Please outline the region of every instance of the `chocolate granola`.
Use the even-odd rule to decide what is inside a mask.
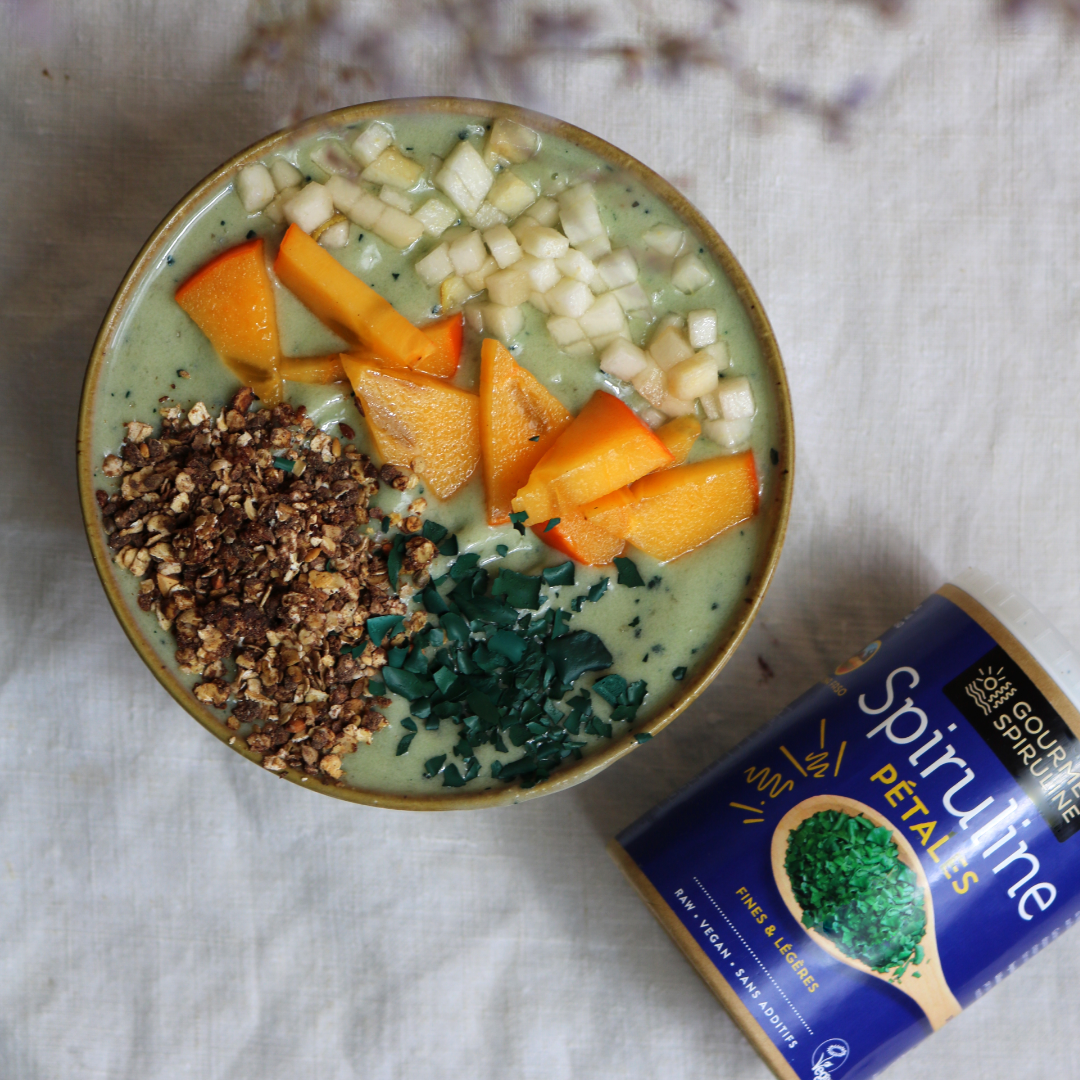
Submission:
[[[408,614],[405,599],[426,582],[436,546],[422,535],[407,535],[402,570],[414,579],[394,593],[388,578],[386,541],[368,525],[384,515],[369,503],[381,481],[402,492],[417,484],[413,474],[389,465],[380,470],[363,454],[318,429],[302,410],[285,405],[251,411],[253,392],[245,387],[216,418],[200,401],[187,414],[175,407],[163,408],[160,434],[141,421],[130,422],[119,454],[105,458],[104,474],[121,479],[118,493],[96,492],[115,563],[141,579],[138,604],[176,637],[179,670],[202,679],[193,689],[198,700],[229,713],[226,722],[272,772],[293,768],[341,783],[342,759],[388,724],[380,711],[391,699],[369,693],[369,681],[387,661],[386,650],[366,636],[365,624],[371,616],[404,615],[402,630],[387,644],[404,646],[427,622],[422,610]],[[406,534],[419,533],[424,500],[416,499],[404,520],[394,513],[390,522]]]

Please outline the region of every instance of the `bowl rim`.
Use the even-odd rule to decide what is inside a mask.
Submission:
[[[513,120],[582,147],[627,172],[668,204],[696,233],[730,281],[750,321],[777,398],[778,444],[777,480],[770,505],[760,507],[774,521],[764,558],[759,558],[741,614],[716,639],[713,657],[675,700],[653,718],[526,790],[514,785],[458,794],[402,795],[360,788],[341,782],[324,781],[290,769],[276,775],[305,788],[354,803],[387,808],[419,810],[475,809],[521,802],[566,789],[589,778],[640,746],[637,736],[655,736],[700,696],[736,651],[757,614],[778,562],[789,520],[794,478],[794,429],[789,387],[777,342],[758,297],[744,271],[714,227],[674,186],[634,157],[593,134],[564,121],[515,105],[472,98],[439,96],[377,100],[322,113],[275,132],[240,151],[188,191],[157,226],[130,265],[104,317],[89,358],[78,411],[76,458],[81,509],[92,558],[113,612],[136,652],[174,700],[205,728],[235,751],[258,765],[263,756],[240,745],[234,733],[211,713],[158,657],[120,591],[106,544],[93,484],[92,440],[97,390],[111,342],[139,285],[200,201],[239,168],[259,160],[280,147],[359,122],[420,113],[448,113]]]

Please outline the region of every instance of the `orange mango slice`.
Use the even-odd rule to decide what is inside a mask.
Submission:
[[[283,401],[282,382],[278,367],[280,348],[273,291],[265,264],[262,239],[256,239],[230,249],[210,261],[180,286],[175,295],[176,301],[208,338],[219,356],[234,373],[253,389],[265,404],[274,405]]]
[[[338,354],[304,357],[284,357],[280,359],[279,365],[282,376],[285,380],[309,384],[320,385],[349,382]]]
[[[613,395],[598,390],[532,470],[527,483],[519,491],[512,504],[514,510],[528,512],[530,524],[568,515],[578,507],[671,463],[672,454],[651,429],[627,406]]]
[[[413,365],[414,369],[437,377],[450,378],[457,373],[462,351],[464,335],[464,314],[459,312],[421,327],[422,332],[433,344],[434,350],[430,355]]]
[[[349,271],[313,239],[294,224],[287,231],[281,242],[274,266],[275,272],[284,285],[323,322],[350,343],[366,346],[388,366],[407,368],[428,357],[436,350],[429,338],[393,308],[390,303]]]
[[[446,499],[465,484],[475,470],[480,457],[479,418],[479,400],[477,396],[431,376],[411,371],[381,368],[372,363],[342,353],[341,363],[360,401],[370,433],[383,462],[410,468],[424,479],[433,493],[441,499]]]
[[[624,539],[628,536],[631,518],[630,511],[635,501],[629,486],[625,486],[593,502],[584,505],[578,509],[589,523],[600,528],[609,534]]]
[[[513,496],[527,480],[533,468],[572,420],[572,414],[529,372],[520,366],[503,346],[493,338],[482,342],[479,394],[480,398],[480,433],[483,469],[489,524],[494,525],[508,521]]]
[[[634,546],[662,562],[667,562],[708,542],[725,530],[753,516],[759,505],[758,479],[752,451],[717,457],[687,465],[678,466],[644,477],[632,485],[628,538]]]
[[[694,416],[683,416],[673,419],[656,429],[656,434],[672,454],[673,458],[671,466],[684,464],[694,443],[701,433],[701,424]]]
[[[581,513],[572,512],[560,519],[556,525],[547,530],[547,521],[532,526],[534,533],[547,544],[578,562],[588,565],[603,566],[611,564],[614,559],[622,554],[626,544],[625,537],[614,536],[603,528],[585,518]]]

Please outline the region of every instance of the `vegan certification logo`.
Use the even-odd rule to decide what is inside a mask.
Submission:
[[[819,1045],[813,1052],[811,1056],[811,1065],[813,1080],[826,1080],[835,1075],[847,1060],[850,1054],[849,1044],[843,1039],[829,1039]]]

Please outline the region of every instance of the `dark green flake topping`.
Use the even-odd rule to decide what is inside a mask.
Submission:
[[[277,457],[273,458],[273,466],[280,470],[290,473],[293,471],[294,463],[290,459],[284,458]]]
[[[525,531],[524,524],[528,517],[528,513],[525,511],[510,513],[509,519],[517,531],[523,535]]]
[[[898,848],[888,827],[876,827],[867,818],[829,809],[808,817],[789,835],[785,866],[795,897],[803,911],[803,924],[825,935],[846,954],[897,981],[910,967],[919,965],[925,956],[921,941],[927,928],[924,893],[913,870],[900,861]]]
[[[685,677],[688,669],[684,666],[676,667],[672,672],[672,678],[678,681],[682,681]]]
[[[392,637],[398,633],[404,621],[404,616],[400,615],[373,616],[367,620],[366,627],[368,635],[375,646],[381,646],[388,634]]]
[[[554,517],[549,519],[543,531],[545,534],[562,522],[560,517]]]
[[[590,588],[585,598],[589,602],[597,602],[605,592],[609,584],[609,578],[605,577]]]
[[[614,562],[618,572],[617,584],[629,587],[639,587],[645,584],[635,564],[631,559],[623,557],[615,557]]]
[[[565,585],[575,585],[575,569],[573,561],[569,560],[555,566],[545,568],[541,573],[544,583],[550,586]]]

